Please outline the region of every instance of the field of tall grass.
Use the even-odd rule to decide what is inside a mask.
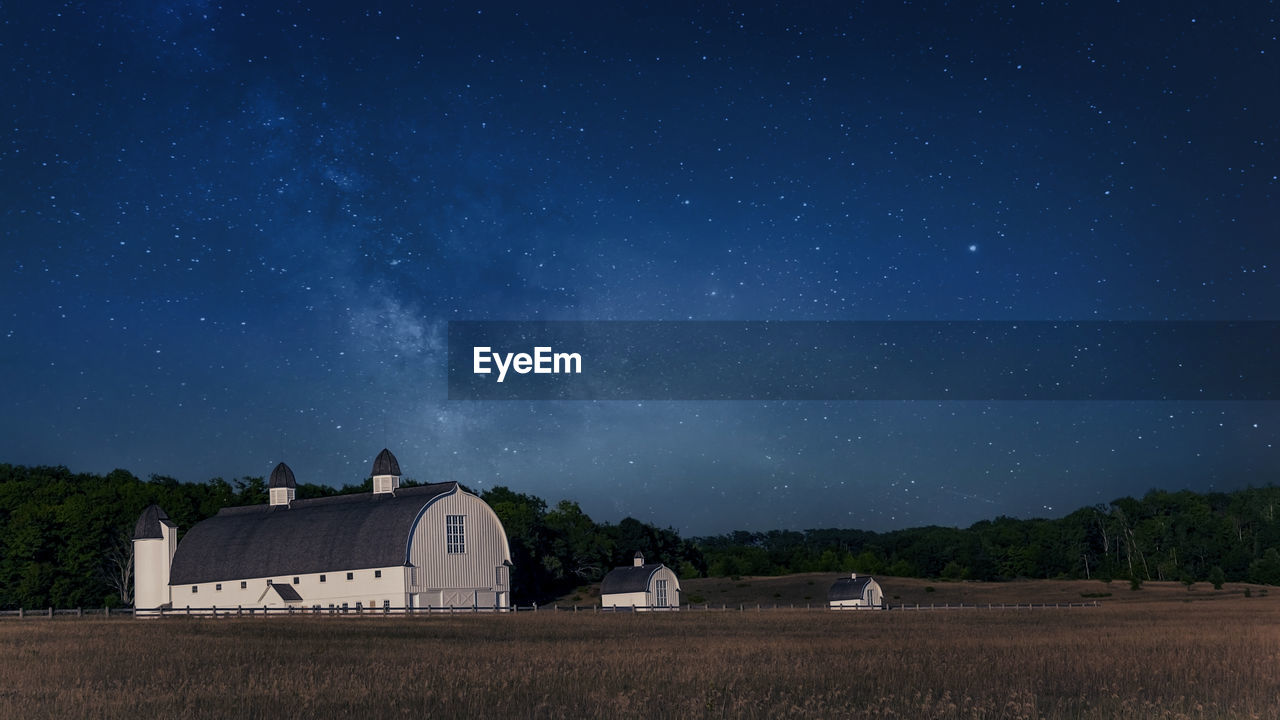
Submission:
[[[0,621],[0,717],[316,718],[321,717],[711,718],[844,717],[958,718],[1273,718],[1280,709],[1280,600],[1254,597],[1195,603],[1105,604],[1099,608],[1063,610],[896,612],[787,611],[648,614],[551,613],[428,617],[114,620],[72,619]]]

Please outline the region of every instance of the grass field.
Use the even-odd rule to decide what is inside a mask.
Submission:
[[[1274,718],[1280,709],[1280,598],[1223,596],[1212,602],[1105,602],[1100,609],[833,613],[823,611],[699,612],[660,614],[535,613],[410,618],[327,618],[112,620],[73,619],[0,621],[0,717],[314,718],[333,717],[699,718],[852,717],[951,718]]]

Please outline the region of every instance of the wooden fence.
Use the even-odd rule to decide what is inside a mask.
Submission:
[[[1095,600],[1086,602],[1045,603],[925,604],[900,604],[881,607],[871,606],[828,608],[827,604],[766,604],[758,603],[690,604],[677,607],[604,607],[597,605],[537,605],[502,607],[318,607],[184,607],[153,610],[128,608],[82,608],[60,609],[55,608],[0,610],[0,619],[52,619],[56,617],[156,617],[203,617],[212,618],[290,616],[427,616],[445,614],[501,614],[517,612],[589,613],[682,612],[757,612],[781,610],[859,612],[881,610],[904,611],[981,610],[1028,610],[1090,608],[1100,607],[1100,603]]]

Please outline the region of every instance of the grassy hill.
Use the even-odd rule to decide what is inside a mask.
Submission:
[[[1225,583],[1222,590],[1216,590],[1208,583],[1196,583],[1190,589],[1177,582],[1147,582],[1138,590],[1131,590],[1128,581],[1117,580],[1110,583],[1093,580],[1024,580],[1005,582],[945,581],[886,576],[875,576],[891,604],[910,604],[1063,603],[1096,600],[1107,603],[1187,602],[1243,597],[1247,591],[1254,598],[1268,595],[1268,587],[1243,583]],[[825,603],[827,590],[833,581],[844,575],[833,573],[805,573],[779,576],[744,576],[737,578],[694,578],[681,580],[683,603],[722,605],[821,605]],[[599,584],[581,587],[555,601],[560,605],[599,605]]]

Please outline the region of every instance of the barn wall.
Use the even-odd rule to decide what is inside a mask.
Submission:
[[[865,596],[869,604],[873,606],[880,606],[883,602],[883,593],[878,583],[874,579],[868,583],[868,586],[865,592]]]
[[[489,506],[476,496],[460,490],[432,501],[420,516],[410,539],[409,556],[412,567],[410,574],[411,592],[415,594],[414,605],[418,607],[469,607],[474,604],[483,607],[507,607],[510,603],[510,572],[503,572],[503,582],[499,585],[496,569],[510,560],[508,541],[500,521]],[[446,515],[465,515],[465,553],[448,554],[446,544]]]
[[[286,607],[291,604],[280,600],[275,592],[266,593],[268,581],[281,585],[290,585],[302,597],[302,601],[291,605],[311,608],[317,604],[326,609],[331,605],[340,609],[345,602],[351,610],[360,602],[365,608],[381,608],[386,600],[393,607],[404,607],[407,600],[404,584],[404,569],[400,566],[297,575],[279,575],[266,578],[237,579],[172,587],[173,607],[234,609],[238,607]],[[353,580],[346,580],[347,572],[352,572]],[[374,577],[377,570],[381,570],[382,578]],[[242,581],[247,585],[246,589],[239,588]],[[297,584],[292,583],[295,576],[300,580]]]
[[[647,606],[649,602],[648,594],[644,592],[635,592],[633,593],[618,593],[603,595],[601,597],[601,602],[603,607],[638,607]]]
[[[680,603],[680,588],[678,579],[673,570],[664,566],[652,575],[649,580],[648,591],[649,605],[657,605],[657,580],[662,579],[667,580],[667,607],[678,607]]]

